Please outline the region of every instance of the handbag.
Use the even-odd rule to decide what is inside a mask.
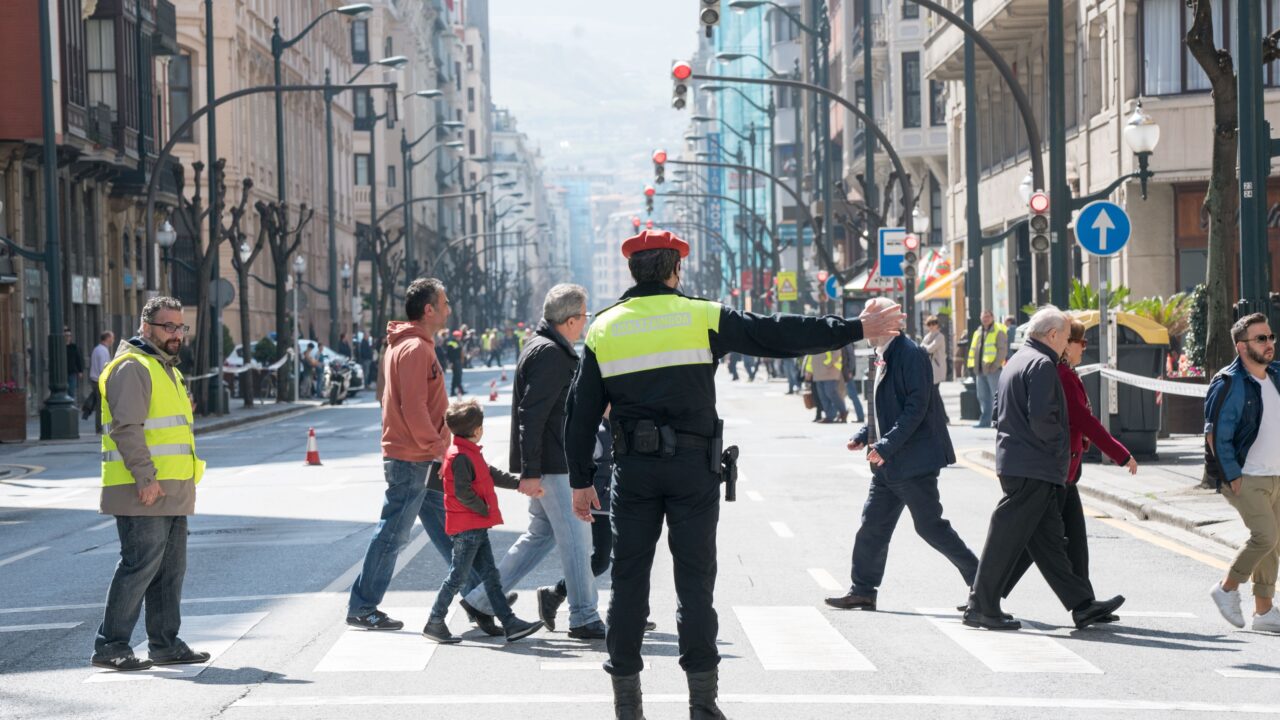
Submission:
[[[802,395],[804,405],[805,409],[814,409],[816,405],[814,394],[812,390],[805,390]]]

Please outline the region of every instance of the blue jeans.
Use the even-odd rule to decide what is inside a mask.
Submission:
[[[839,380],[814,381],[815,391],[818,397],[820,406],[827,420],[835,420],[838,415],[846,411],[843,399],[839,393]]]
[[[421,519],[428,537],[448,563],[453,557],[452,541],[444,530],[443,493],[426,490],[426,479],[432,463],[427,461],[414,462],[383,458],[384,474],[387,483],[381,517],[367,551],[363,566],[351,589],[347,616],[363,617],[377,609],[389,586],[399,554],[407,543],[416,517]],[[468,589],[480,583],[478,574],[473,573],[469,581]]]
[[[976,376],[976,389],[981,411],[981,415],[978,425],[982,427],[988,427],[992,425],[994,405],[999,385],[1000,371],[989,374],[980,374]]]
[[[851,589],[852,594],[874,597],[883,579],[889,544],[904,507],[910,510],[916,533],[936,550],[942,553],[959,571],[967,587],[973,587],[979,560],[965,544],[942,514],[936,473],[891,482],[877,471],[874,475],[863,510],[852,554]]]
[[[108,591],[104,618],[96,633],[94,659],[108,660],[133,654],[130,640],[145,598],[146,612],[145,622],[150,656],[154,661],[181,655],[187,647],[178,637],[181,620],[180,603],[185,572],[188,523],[186,516],[116,516],[121,556]]]
[[[801,390],[803,386],[802,379],[797,360],[793,358],[787,358],[782,360],[783,371],[787,379],[788,385],[788,392],[797,392]]]
[[[850,379],[846,381],[846,390],[855,413],[856,421],[860,423],[865,422],[865,413],[858,390],[858,384],[856,379]]]
[[[567,474],[546,474],[540,480],[545,493],[543,497],[531,499],[529,503],[530,520],[527,531],[516,540],[498,565],[504,592],[509,591],[544,559],[554,547],[558,547],[566,585],[570,616],[570,628],[576,628],[599,620],[597,590],[591,570],[592,540],[590,524],[577,519],[572,512],[572,498]],[[475,588],[466,595],[465,600],[479,611],[489,613],[493,611],[483,588]]]
[[[482,579],[483,588],[495,614],[505,627],[515,617],[503,594],[499,573],[495,565],[487,529],[475,529],[461,532],[453,536],[451,561],[448,574],[441,586],[429,617],[430,622],[443,621],[454,598],[462,587],[463,578],[473,573],[478,573]]]

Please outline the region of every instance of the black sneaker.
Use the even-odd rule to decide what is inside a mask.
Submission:
[[[152,657],[151,662],[157,666],[191,664],[202,664],[208,662],[211,657],[210,653],[194,651],[188,647],[184,647],[182,652],[167,658],[160,658]]]
[[[538,616],[549,631],[555,631],[555,617],[558,610],[566,598],[558,594],[554,586],[538,587],[537,594]]]
[[[645,626],[645,632],[651,632],[656,631],[657,627],[656,623],[650,620],[651,621],[646,621]]]
[[[95,657],[91,658],[91,664],[95,667],[116,671],[126,672],[146,670],[151,668],[154,664],[151,660],[143,660],[131,654],[112,658],[101,658]]]
[[[453,635],[446,624],[442,621],[429,621],[424,627],[422,634],[426,637],[435,641],[441,644],[455,644],[461,642],[461,638]]]
[[[531,622],[513,617],[512,620],[504,625],[505,629],[506,640],[508,643],[517,641],[529,636],[541,629],[545,624],[541,621],[535,621]]]
[[[470,621],[474,624],[486,634],[490,636],[501,636],[505,634],[503,630],[499,627],[495,619],[494,615],[483,613],[479,611],[464,600],[460,600],[460,604]]]
[[[606,626],[602,621],[598,620],[575,628],[570,628],[568,632],[569,637],[576,639],[583,639],[590,640],[605,639],[606,635]]]
[[[346,623],[350,626],[367,630],[382,631],[396,631],[404,628],[404,623],[393,619],[380,611],[376,610],[364,616],[347,616]]]

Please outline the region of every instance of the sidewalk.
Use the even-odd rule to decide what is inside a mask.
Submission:
[[[1158,441],[1159,461],[1140,463],[1137,475],[1132,476],[1125,470],[1108,463],[1084,463],[1080,486],[1082,496],[1093,497],[1124,509],[1144,520],[1159,522],[1188,531],[1234,550],[1239,548],[1250,536],[1239,516],[1216,491],[1199,488],[1203,466],[1203,438],[1198,435],[1180,435]],[[941,387],[943,398],[953,422],[959,417],[959,383],[943,383]],[[994,470],[995,463],[994,447],[981,449],[979,457],[975,458]]]

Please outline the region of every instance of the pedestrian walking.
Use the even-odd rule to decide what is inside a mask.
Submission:
[[[845,423],[847,418],[847,411],[839,386],[844,382],[842,350],[836,349],[809,356],[805,361],[805,379],[813,382],[818,405],[821,410],[821,421],[815,416],[815,422],[829,423]]]
[[[788,385],[787,395],[792,395],[802,391],[803,387],[799,364],[795,358],[785,358],[781,360],[781,368],[786,378]]]
[[[84,371],[84,360],[83,355],[74,341],[73,335],[69,327],[64,327],[64,335],[66,347],[67,381],[67,391],[74,404],[79,402],[78,396],[79,380]]]
[[[865,422],[865,411],[861,400],[857,376],[858,368],[856,351],[857,343],[850,343],[841,349],[842,376],[847,395],[854,411],[856,421],[860,423]]]
[[[519,488],[519,478],[486,463],[479,444],[483,436],[483,410],[475,400],[453,402],[446,413],[446,423],[454,438],[442,464],[441,473],[444,480],[446,531],[453,540],[453,551],[447,576],[441,586],[422,634],[438,643],[453,644],[461,641],[451,633],[445,622],[449,607],[473,569],[479,573],[484,590],[496,616],[500,619],[507,642],[514,642],[532,634],[544,626],[541,621],[529,622],[516,617],[503,594],[487,530],[503,523],[494,487]]]
[[[463,332],[459,330],[454,330],[451,337],[445,342],[446,353],[451,371],[451,386],[450,391],[452,395],[458,396],[467,393],[463,384],[463,367],[464,361],[463,352]]]
[[[113,359],[104,366],[99,379],[103,420],[100,513],[115,516],[121,554],[107,594],[105,614],[96,634],[92,665],[110,670],[135,671],[158,665],[199,664],[209,661],[210,653],[193,650],[180,638],[182,586],[186,571],[188,517],[195,512],[196,489],[205,469],[196,452],[192,407],[182,373],[176,368],[186,332],[181,301],[163,296],[150,299],[143,307],[138,335],[120,344]],[[145,599],[149,660],[135,657],[130,641]]]
[[[1083,453],[1091,442],[1118,465],[1126,467],[1132,475],[1137,473],[1137,462],[1123,445],[1114,438],[1094,415],[1082,382],[1074,369],[1081,363],[1087,343],[1085,339],[1085,326],[1078,319],[1071,319],[1067,345],[1057,366],[1058,375],[1063,388],[1068,412],[1070,435],[1070,462],[1065,491],[1059,497],[1067,544],[1066,549],[1074,572],[1092,586],[1089,580],[1089,563],[1087,529],[1078,485],[1081,475],[1081,464]],[[1006,598],[1032,563],[1030,553],[1024,550],[1002,594]],[[1116,622],[1118,616],[1110,615],[1099,622]]]
[[[981,327],[971,336],[967,365],[976,382],[976,389],[981,411],[980,421],[973,427],[980,428],[987,428],[991,426],[997,391],[1000,386],[1000,377],[1008,352],[1008,338],[1005,326],[995,323],[993,313],[989,310],[984,310],[981,315]]]
[[[382,377],[379,384],[382,418],[381,445],[386,486],[381,514],[360,571],[351,588],[348,603],[346,624],[368,630],[400,630],[404,624],[378,609],[390,582],[398,556],[407,543],[415,518],[420,519],[431,542],[447,563],[453,560],[453,543],[445,528],[444,486],[438,470],[452,438],[444,420],[448,404],[443,371],[435,352],[433,337],[446,325],[450,311],[445,286],[435,278],[419,278],[405,292],[406,321],[389,321],[386,334],[387,347],[380,359]],[[472,572],[468,589],[479,583],[479,574]]]
[[[739,381],[739,376],[737,366],[740,359],[740,354],[731,352],[727,357],[727,365],[732,381]]]
[[[946,339],[941,330],[941,324],[937,316],[931,315],[925,319],[926,333],[922,339],[920,345],[928,353],[932,374],[932,381],[936,387],[946,380],[947,374]],[[945,406],[942,410],[944,421],[949,424],[950,420],[945,411]]]
[[[1265,314],[1255,313],[1240,319],[1230,328],[1238,357],[1214,376],[1205,402],[1207,458],[1209,473],[1225,500],[1237,511],[1251,535],[1237,553],[1225,578],[1212,587],[1211,596],[1224,618],[1238,629],[1246,626],[1238,586],[1251,580],[1255,606],[1251,629],[1280,634],[1280,612],[1273,603],[1280,556],[1280,444],[1275,440],[1280,437],[1280,362],[1276,361],[1276,337]]]
[[[103,371],[112,358],[112,347],[114,343],[114,333],[108,330],[100,333],[98,343],[91,352],[88,374],[89,382],[89,393],[81,413],[81,418],[86,419],[91,415],[95,415],[95,430],[98,435],[102,432],[100,379]]]
[[[570,613],[568,636],[577,639],[604,639],[606,630],[597,610],[598,594],[591,568],[592,542],[590,528],[575,520],[564,445],[564,419],[566,396],[580,360],[574,346],[587,326],[586,291],[579,285],[561,284],[551,288],[544,299],[543,316],[532,339],[526,343],[516,367],[513,389],[510,447],[510,470],[520,475],[520,492],[530,497],[528,530],[517,539],[497,566],[505,589],[510,589],[536,567],[555,547],[558,551],[565,579]],[[488,622],[495,610],[479,587],[465,597],[463,607]]]
[[[353,360],[355,359],[352,352],[352,347],[347,338],[347,334],[341,333],[339,339],[338,345],[335,349],[338,354],[343,356],[348,360]]]
[[[1070,466],[1070,430],[1064,389],[1055,369],[1069,339],[1070,316],[1052,306],[1044,306],[1027,322],[1027,340],[1010,361],[1000,379],[997,422],[996,467],[1004,495],[992,515],[977,574],[963,620],[965,625],[995,630],[1018,630],[1022,624],[1001,612],[1000,599],[1013,569],[1025,549],[1080,630],[1109,616],[1125,602],[1122,595],[1098,602],[1087,580],[1074,572],[1068,552],[1061,508]]]
[[[677,291],[690,246],[671,232],[647,230],[623,242],[622,251],[636,284],[595,320],[587,336],[583,361],[570,392],[565,434],[575,514],[583,521],[594,522],[592,510],[601,508],[593,480],[595,435],[606,405],[610,406],[616,464],[611,508],[614,548],[605,670],[611,675],[617,719],[643,718],[639,673],[643,666],[641,649],[648,613],[650,574],[656,546],[666,521],[680,611],[677,617],[681,666],[687,675],[692,719],[723,718],[717,705],[718,619],[712,602],[716,575],[716,531],[719,516],[723,428],[715,409],[715,372],[718,359],[733,351],[763,357],[791,357],[837,349],[868,334],[891,334],[902,316],[897,307],[863,315],[859,320],[779,315],[766,317],[742,313],[715,302],[685,296]]]
[[[910,511],[916,533],[957,568],[967,589],[973,585],[979,561],[942,514],[938,478],[941,468],[954,464],[956,459],[942,411],[942,399],[932,381],[929,356],[914,340],[902,334],[867,338],[876,351],[878,368],[870,399],[870,421],[847,443],[850,451],[866,450],[873,475],[852,550],[851,587],[844,596],[825,599],[827,605],[841,609],[876,610],[878,589],[883,579],[889,544],[904,508]],[[876,298],[867,303],[870,310],[891,306],[891,300]]]
[[[356,349],[359,364],[362,370],[362,375],[367,386],[373,386],[377,384],[375,380],[371,375],[371,371],[373,356],[373,346],[368,333],[361,331],[359,334],[359,338]]]

